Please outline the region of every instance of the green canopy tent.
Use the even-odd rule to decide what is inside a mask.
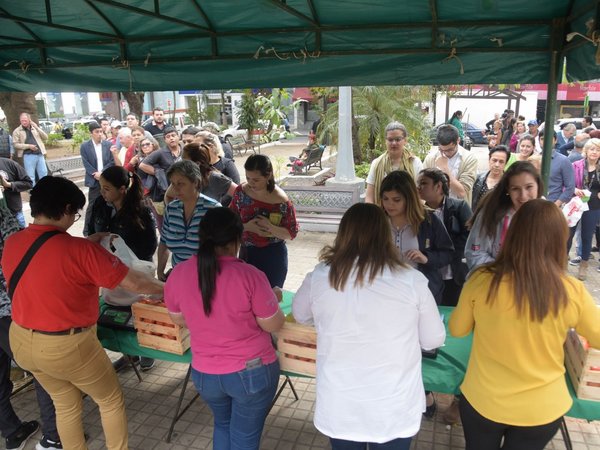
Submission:
[[[131,91],[348,85],[549,83],[547,123],[553,123],[557,79],[565,60],[568,80],[600,79],[600,67],[597,63],[599,0],[464,0],[459,2],[436,0],[258,0],[245,2],[228,0],[31,0],[24,2],[0,0],[0,91]],[[548,172],[549,158],[545,158],[544,173]]]

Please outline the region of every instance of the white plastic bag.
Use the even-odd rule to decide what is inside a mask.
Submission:
[[[577,225],[582,216],[583,212],[588,211],[589,207],[588,203],[583,201],[580,197],[574,196],[571,200],[562,206],[562,210],[565,217],[567,221],[569,227],[573,227]]]
[[[148,274],[153,277],[156,269],[153,262],[139,260],[137,257],[120,236],[111,235],[102,239],[100,243],[105,249],[116,256],[126,265],[131,268]],[[101,293],[105,302],[108,304],[116,306],[128,306],[134,303],[143,297],[141,294],[133,293],[122,288],[118,287],[111,290],[106,288],[102,288]]]

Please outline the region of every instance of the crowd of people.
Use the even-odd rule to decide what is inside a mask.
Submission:
[[[330,439],[332,449],[408,449],[424,417],[432,418],[437,408],[433,393],[425,391],[421,373],[421,352],[442,346],[447,334],[437,306],[455,307],[447,328],[455,337],[473,333],[473,347],[461,391],[446,414],[458,411],[463,424],[467,449],[515,448],[542,449],[555,433],[571,402],[564,379],[563,345],[568,329],[575,328],[595,346],[600,346],[600,313],[583,284],[600,213],[600,142],[589,129],[578,135],[547,131],[555,143],[547,198],[535,159],[545,133],[526,133],[524,121],[505,116],[513,131],[504,133],[495,120],[489,129],[498,131],[489,152],[489,170],[477,174],[477,157],[461,146],[461,130],[449,122],[437,128],[437,146],[422,161],[407,148],[407,127],[395,121],[385,127],[386,151],[371,163],[364,202],[354,205],[343,215],[334,243],[321,251],[319,264],[306,277],[292,303],[294,320],[316,326],[318,359],[315,426]],[[110,137],[100,123],[90,122],[91,139],[81,145],[88,198],[70,181],[36,172],[45,139],[29,116],[24,114],[10,144],[29,159],[28,185],[3,177],[4,192],[31,189],[32,223],[25,228],[22,212],[0,206],[0,428],[8,449],[20,448],[39,427],[38,421],[21,422],[10,405],[10,360],[34,374],[43,432],[38,449],[86,449],[80,394],[86,393],[98,404],[108,449],[127,449],[127,421],[122,391],[115,370],[95,334],[99,286],[162,296],[174,322],[191,330],[192,381],[214,415],[213,448],[258,448],[265,421],[279,381],[279,365],[270,334],[282,328],[285,319],[279,305],[288,269],[287,242],[300,231],[293,204],[275,180],[272,163],[266,155],[251,155],[244,163],[244,183],[214,130],[189,128],[180,133],[166,122],[159,107],[144,130],[133,113]],[[569,229],[561,207],[577,196],[590,204],[580,220],[578,280],[566,273],[569,247],[576,235],[576,225]],[[157,261],[156,278],[127,267],[97,243],[106,236],[119,235],[140,260]],[[67,232],[86,204],[84,238],[71,237]],[[155,360],[139,358],[141,369],[150,371]]]
[[[584,151],[575,168],[558,147],[558,133],[548,132],[554,141],[548,194],[545,200],[539,165],[530,158],[544,142],[544,133],[526,134],[523,121],[505,117],[514,131],[500,136],[489,152],[489,170],[478,174],[476,157],[462,147],[460,130],[450,123],[437,127],[438,146],[422,162],[405,147],[409,136],[403,124],[392,122],[385,129],[386,152],[372,162],[367,182],[366,203],[351,207],[342,219],[335,241],[320,253],[320,263],[307,276],[294,298],[293,311],[296,321],[317,327],[317,398],[314,423],[329,438],[333,449],[407,449],[420,426],[421,414],[430,418],[436,411],[435,399],[423,389],[419,350],[439,347],[446,335],[435,304],[457,306],[449,321],[449,332],[457,337],[474,333],[472,352],[460,393],[445,414],[445,420],[454,422],[453,413],[461,416],[467,449],[543,449],[556,432],[571,403],[565,379],[563,344],[569,329],[574,328],[594,345],[600,343],[600,312],[581,281],[586,276],[580,265],[579,280],[566,274],[569,234],[565,213],[559,209],[575,196],[590,196],[589,209],[581,219],[582,261],[588,260],[596,222],[600,188],[596,171],[600,148],[594,140],[577,139]],[[540,345],[548,351],[538,352]]]

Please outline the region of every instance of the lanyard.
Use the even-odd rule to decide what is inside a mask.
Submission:
[[[500,247],[501,247],[503,243],[507,233],[510,222],[510,218],[509,215],[505,215],[503,220],[503,224],[500,239]]]

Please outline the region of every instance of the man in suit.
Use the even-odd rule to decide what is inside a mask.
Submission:
[[[561,131],[557,133],[557,142],[556,147],[559,148],[567,144],[572,142],[576,133],[576,125],[573,123],[568,123],[563,127]]]
[[[103,140],[103,131],[101,126],[96,122],[90,122],[89,127],[91,135],[91,139],[83,143],[80,148],[80,152],[85,171],[85,186],[89,187],[87,205],[85,215],[84,236],[87,232],[93,205],[95,201],[100,195],[100,188],[99,179],[102,171],[106,168],[114,165],[114,160],[110,150],[111,144],[109,141]]]

